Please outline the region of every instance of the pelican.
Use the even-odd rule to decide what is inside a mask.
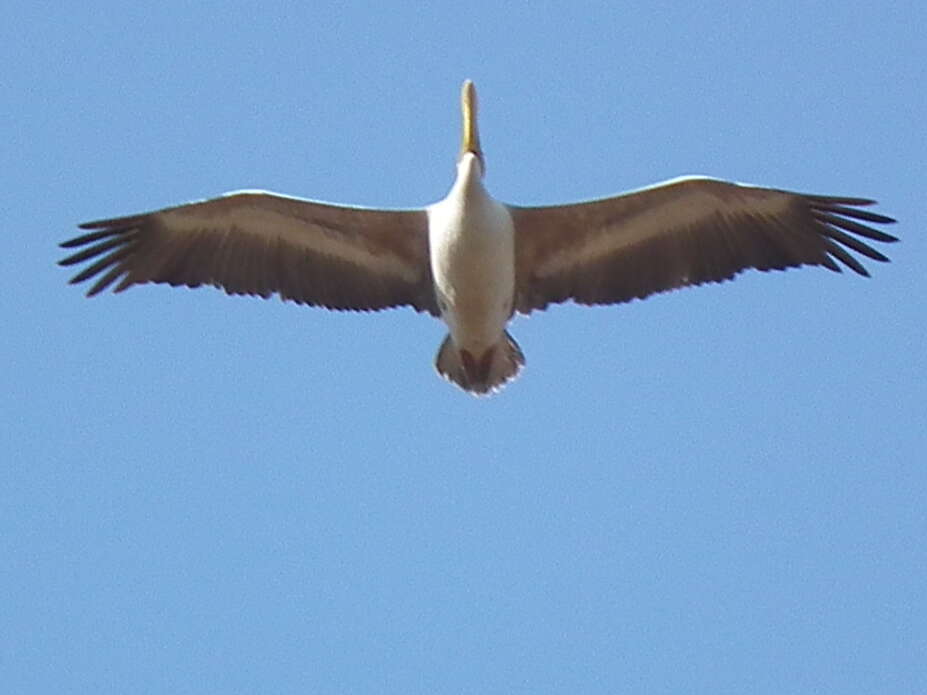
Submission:
[[[568,300],[585,305],[616,304],[683,287],[726,281],[750,267],[764,272],[814,264],[839,273],[840,263],[864,277],[869,275],[851,251],[878,262],[889,259],[864,241],[895,242],[897,238],[863,223],[889,224],[892,218],[861,209],[875,202],[864,198],[811,195],[702,177],[683,177],[604,199],[555,206],[525,207],[495,201],[483,184],[486,167],[477,125],[477,95],[469,79],[462,84],[462,139],[455,181],[445,199],[421,209],[391,210],[337,205],[261,191],[242,191],[146,213],[82,223],[79,228],[92,231],[60,244],[79,250],[58,263],[67,266],[89,262],[70,283],[96,278],[87,295],[94,296],[115,283],[114,293],[145,282],[193,287],[212,285],[234,295],[280,296],[284,300],[337,310],[371,311],[407,305],[441,319],[449,330],[435,357],[437,372],[473,395],[493,393],[518,374],[526,360],[506,327],[516,312],[526,314]]]

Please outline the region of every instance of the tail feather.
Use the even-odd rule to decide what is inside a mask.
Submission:
[[[438,352],[435,365],[438,372],[445,378],[474,395],[485,395],[499,390],[509,381],[517,376],[525,362],[524,356],[519,346],[506,330],[492,350],[487,369],[467,369],[461,352],[454,343],[450,335],[446,336]]]

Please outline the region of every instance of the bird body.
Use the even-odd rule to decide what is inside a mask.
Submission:
[[[841,264],[866,277],[868,273],[851,251],[876,261],[889,260],[865,241],[892,242],[898,239],[865,223],[888,224],[895,220],[860,208],[874,203],[867,199],[803,194],[700,177],[681,178],[609,198],[557,206],[523,207],[495,201],[484,185],[485,163],[477,131],[476,92],[469,80],[462,89],[463,134],[455,182],[444,199],[423,209],[385,210],[329,204],[258,191],[244,191],[153,212],[81,224],[88,233],[62,243],[63,247],[80,249],[59,263],[66,266],[89,262],[70,282],[98,278],[87,294],[93,296],[115,283],[116,293],[147,281],[187,286],[214,285],[231,294],[278,295],[284,300],[341,310],[376,310],[406,305],[444,320],[450,332],[437,352],[437,372],[477,396],[497,390],[519,372],[525,357],[505,328],[515,312],[527,314],[565,300],[590,305],[619,303],[682,287],[729,280],[748,267],[764,271],[817,264],[839,273]]]
[[[438,306],[449,331],[451,342],[445,349],[461,351],[460,367],[456,367],[456,358],[451,354],[437,367],[441,373],[461,385],[485,386],[488,390],[502,378],[514,376],[521,364],[498,363],[495,369],[490,369],[493,359],[504,355],[503,340],[506,326],[513,312],[515,283],[514,228],[508,208],[491,197],[482,183],[482,166],[477,155],[468,151],[459,158],[457,180],[446,198],[428,208],[430,260]],[[486,354],[498,347],[499,355]],[[488,365],[481,369],[471,365]]]

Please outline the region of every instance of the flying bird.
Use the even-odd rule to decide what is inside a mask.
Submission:
[[[59,262],[65,266],[88,263],[70,283],[96,278],[87,294],[92,297],[115,283],[114,292],[147,282],[193,287],[210,284],[232,294],[271,296],[328,309],[366,311],[407,305],[443,320],[449,332],[437,352],[436,369],[444,377],[474,395],[494,392],[518,374],[525,361],[520,347],[506,329],[515,312],[526,314],[568,300],[587,305],[615,304],[683,287],[728,280],[747,268],[769,271],[814,264],[839,272],[842,264],[864,277],[869,275],[851,251],[878,262],[889,259],[864,241],[895,242],[897,238],[863,223],[888,224],[894,219],[862,209],[875,201],[862,198],[804,194],[701,177],[683,177],[604,199],[555,206],[525,207],[495,201],[484,186],[485,164],[477,126],[477,97],[472,81],[464,82],[461,97],[463,129],[455,181],[445,199],[420,209],[392,210],[337,205],[258,191],[240,191],[147,213],[83,223],[79,228],[92,231],[60,244],[78,251]]]

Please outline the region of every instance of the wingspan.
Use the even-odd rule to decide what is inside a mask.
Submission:
[[[438,315],[428,257],[427,217],[424,210],[382,210],[339,206],[260,192],[241,192],[134,216],[94,221],[79,226],[91,232],[62,243],[61,247],[82,249],[58,263],[66,266],[93,261],[71,279],[72,284],[96,278],[87,296],[95,295],[118,281],[114,291],[149,282],[196,287],[206,284],[222,288],[228,293],[267,296],[277,293],[284,300],[342,310],[375,310],[404,305]]]
[[[555,207],[511,207],[516,232],[516,308],[523,313],[545,308],[548,304],[570,300],[583,304],[613,304],[690,285],[725,281],[749,267],[764,271],[816,264],[840,272],[837,260],[864,277],[869,275],[850,250],[875,261],[889,260],[858,237],[880,242],[894,242],[897,238],[861,223],[889,224],[895,220],[860,208],[875,202],[867,199],[811,195],[742,185],[706,178],[685,178],[611,198]]]

